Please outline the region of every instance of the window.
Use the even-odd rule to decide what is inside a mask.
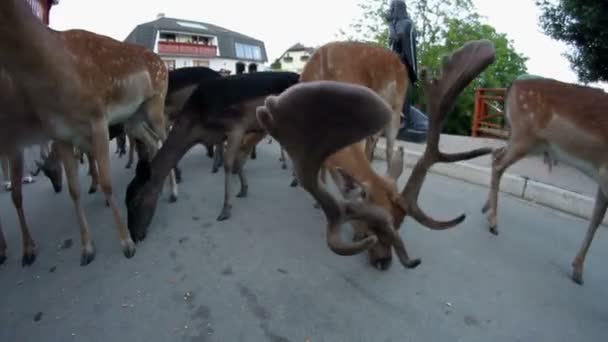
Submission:
[[[239,58],[251,60],[262,60],[261,48],[259,46],[239,43],[235,43],[236,56]]]
[[[209,67],[209,61],[207,60],[193,60],[193,66],[198,67],[200,66]]]
[[[310,56],[306,55],[302,55],[300,58],[300,61],[305,62],[309,60]]]
[[[165,33],[161,33],[159,37],[159,40],[165,42],[175,42],[176,40],[176,36],[175,34]]]
[[[165,64],[169,71],[170,70],[174,70],[176,65],[175,60],[163,60]]]

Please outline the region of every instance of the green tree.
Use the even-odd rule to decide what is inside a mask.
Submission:
[[[279,59],[277,58],[270,66],[271,69],[274,70],[281,70],[282,66],[282,65]]]
[[[467,87],[458,100],[444,127],[443,133],[469,135],[471,126],[474,107],[475,89],[482,87],[505,87],[518,76],[527,72],[525,64],[527,58],[516,52],[506,35],[497,32],[492,26],[482,23],[470,0],[423,0],[419,1],[408,1],[408,11],[416,24],[418,35],[418,59],[420,67],[430,67],[436,70],[440,65],[442,56],[450,54],[468,41],[479,39],[490,39],[496,47],[496,61]],[[359,4],[363,11],[362,17],[355,20],[350,26],[349,33],[341,30],[341,35],[347,39],[369,41],[375,42],[387,47],[388,38],[387,25],[382,16],[388,8],[388,2],[381,0],[371,0]],[[414,95],[414,103],[419,103],[418,99],[422,98],[418,87]]]
[[[420,64],[435,69],[439,68],[441,61],[441,57],[451,53],[470,40],[487,39],[494,43],[496,51],[495,62],[491,65],[463,91],[458,100],[453,111],[449,117],[444,128],[444,133],[469,135],[471,131],[472,116],[474,109],[475,92],[477,88],[504,88],[520,75],[527,73],[525,63],[528,58],[516,52],[506,35],[498,32],[490,25],[484,24],[478,20],[466,21],[453,19],[448,22],[446,33],[441,43],[430,46],[424,54],[420,56]]]
[[[536,0],[536,4],[544,11],[540,18],[540,25],[546,34],[555,39],[566,43],[571,49],[565,54],[577,74],[579,80],[586,83],[600,81],[608,81],[608,64],[606,60],[608,53],[608,0]]]

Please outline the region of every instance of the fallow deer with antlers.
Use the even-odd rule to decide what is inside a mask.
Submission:
[[[394,180],[376,174],[366,156],[363,139],[378,133],[394,118],[395,109],[400,108],[405,94],[405,87],[397,87],[399,77],[406,77],[403,64],[393,52],[374,45],[350,42],[329,44],[317,50],[303,70],[300,84],[289,89],[279,96],[268,96],[264,106],[258,108],[258,119],[274,139],[284,146],[292,159],[299,182],[319,203],[327,218],[327,243],[332,251],[341,255],[351,255],[370,249],[370,261],[376,268],[385,269],[389,267],[392,259],[391,247],[393,247],[402,265],[409,268],[417,267],[420,259],[410,259],[397,231],[406,215],[410,215],[420,223],[432,229],[444,229],[456,226],[465,219],[464,214],[448,221],[438,221],[425,214],[417,203],[419,193],[429,168],[436,162],[453,162],[472,158],[490,153],[492,149],[486,148],[454,154],[440,153],[438,146],[441,129],[460,92],[495,59],[495,48],[489,40],[469,42],[444,60],[441,77],[429,79],[425,70],[421,76],[421,82],[427,102],[430,124],[425,152],[415,165],[404,189],[399,193]],[[318,173],[324,163],[334,175],[340,174],[343,178],[337,178],[337,184],[349,184],[341,189],[347,201],[338,201],[319,184]],[[356,239],[351,243],[342,242],[339,232],[340,224],[350,220],[358,220]],[[398,174],[401,161],[397,160],[389,169],[389,173]],[[334,82],[347,79],[351,82]]]
[[[155,54],[140,46],[120,42],[110,38],[82,30],[56,31],[44,26],[33,14],[27,3],[21,0],[3,0],[0,5],[0,68],[8,76],[9,84],[15,90],[8,106],[2,108],[3,117],[0,126],[21,128],[1,132],[2,140],[15,151],[29,143],[39,143],[54,139],[57,143],[68,179],[68,183],[81,229],[82,251],[81,264],[85,265],[94,259],[95,252],[88,225],[80,199],[76,160],[73,153],[74,147],[91,152],[98,166],[99,183],[111,208],[117,226],[124,255],[129,258],[135,254],[135,247],[121,213],[114,199],[111,178],[108,124],[124,122],[129,132],[147,144],[153,154],[158,147],[156,138],[164,140],[166,134],[163,110],[167,84],[167,69],[161,59]],[[22,127],[26,118],[34,124]]]
[[[574,167],[597,181],[599,185],[596,196],[595,205],[585,238],[572,264],[573,268],[572,279],[579,284],[583,284],[583,270],[585,258],[597,229],[604,218],[608,205],[608,116],[606,112],[608,105],[608,94],[598,89],[543,78],[515,80],[508,89],[505,101],[505,112],[511,128],[507,146],[496,150],[492,164],[491,187],[483,211],[488,213],[489,230],[497,236],[497,207],[499,186],[502,175],[508,167],[531,152],[546,152],[554,159]]]

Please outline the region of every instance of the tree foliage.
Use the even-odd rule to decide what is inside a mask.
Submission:
[[[525,64],[527,58],[515,51],[511,42],[506,35],[498,32],[490,25],[482,23],[472,4],[471,0],[421,0],[417,1],[405,1],[408,5],[408,12],[416,24],[418,36],[418,60],[421,67],[430,67],[434,69],[440,66],[442,56],[450,54],[468,41],[479,39],[490,39],[496,47],[496,61],[468,86],[459,98],[453,111],[450,115],[444,128],[444,133],[469,135],[470,131],[474,106],[475,89],[481,87],[505,87],[518,76],[527,72]],[[359,4],[363,12],[362,17],[356,19],[350,26],[348,31],[341,31],[341,36],[347,39],[376,42],[388,48],[388,30],[383,15],[388,10],[388,1],[378,0],[368,0]],[[419,88],[414,95],[415,103],[419,103],[418,99],[422,99]]]
[[[544,11],[540,18],[540,25],[546,34],[554,39],[564,42],[570,46],[570,50],[565,54],[578,76],[579,80],[586,83],[600,81],[608,81],[608,64],[606,60],[608,53],[608,0],[536,0],[536,4]]]

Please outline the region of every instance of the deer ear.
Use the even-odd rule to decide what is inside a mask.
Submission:
[[[150,168],[151,168],[149,161],[145,159],[140,159],[137,164],[136,169],[136,178],[142,181],[148,181],[151,177],[151,172]]]
[[[274,119],[272,115],[268,109],[264,106],[261,106],[256,108],[256,116],[258,121],[262,127],[266,130],[272,135],[273,135],[275,125],[274,124]]]

